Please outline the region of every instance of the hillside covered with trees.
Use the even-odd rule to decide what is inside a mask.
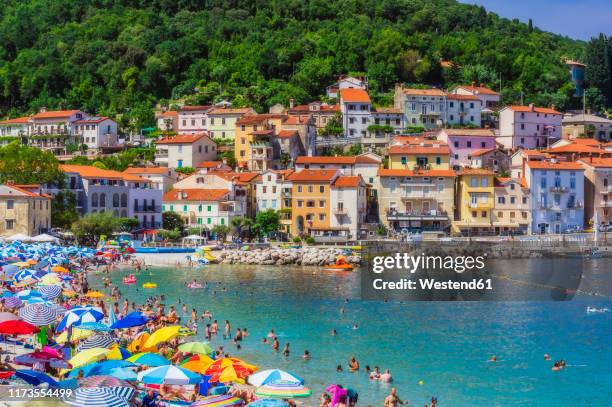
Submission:
[[[34,111],[43,106],[51,108],[78,108],[111,116],[123,115],[123,124],[139,127],[152,120],[151,109],[158,100],[182,99],[189,103],[208,103],[226,98],[238,106],[249,105],[262,112],[274,103],[287,104],[290,97],[302,103],[321,97],[326,87],[341,73],[363,73],[368,74],[375,102],[390,103],[394,83],[401,82],[444,86],[475,81],[499,89],[501,84],[506,102],[518,102],[523,91],[524,101],[566,108],[579,103],[570,97],[573,91],[563,58],[586,59],[587,44],[539,30],[532,25],[503,19],[481,7],[457,3],[453,0],[38,0],[4,0],[0,13],[0,116],[13,116]],[[453,61],[453,68],[441,69],[440,60]],[[602,99],[606,90],[601,89],[593,96]]]

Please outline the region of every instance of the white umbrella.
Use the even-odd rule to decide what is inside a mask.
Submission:
[[[60,240],[59,239],[53,236],[46,234],[42,233],[44,234],[41,234],[31,238],[31,241],[36,242],[57,242]]]
[[[27,242],[31,241],[31,237],[27,235],[19,233],[6,238],[7,241],[18,241]]]
[[[188,236],[187,236],[182,239],[184,240],[204,240],[207,238],[197,235],[193,234]]]

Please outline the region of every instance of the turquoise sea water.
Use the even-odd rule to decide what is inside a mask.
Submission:
[[[113,271],[111,278],[130,300],[142,303],[147,296],[165,293],[167,305],[178,304],[179,298],[188,305],[188,315],[195,306],[199,315],[206,309],[212,311],[222,331],[223,320],[230,319],[233,333],[237,327],[247,327],[250,334],[239,351],[231,342],[218,337],[212,340],[213,345],[223,344],[228,352],[258,365],[261,369],[278,367],[301,375],[315,392],[306,405],[318,405],[316,399],[328,384],[337,383],[356,389],[360,395],[359,405],[381,406],[391,386],[369,381],[365,372],[347,373],[347,362],[355,355],[363,368],[367,365],[390,369],[399,395],[411,405],[423,405],[433,396],[437,396],[440,406],[543,406],[608,405],[612,395],[612,349],[610,340],[612,333],[612,312],[596,314],[586,312],[586,306],[612,307],[610,300],[579,297],[569,302],[429,302],[393,303],[360,301],[359,273],[335,273],[296,267],[211,265],[199,270],[187,269],[155,268],[138,277],[138,286],[124,286],[120,281],[130,270]],[[591,261],[586,267],[593,281],[610,281],[611,259]],[[288,359],[261,342],[271,328],[275,330],[281,343],[290,342],[291,354]],[[552,363],[543,359],[546,352],[555,360],[565,359],[569,366],[561,372],[551,372]],[[194,279],[209,282],[209,289],[185,289],[184,282]],[[147,281],[157,282],[158,289],[144,290],[140,285]],[[304,362],[302,355],[307,348],[313,359]],[[102,288],[99,280],[91,277],[92,286]],[[492,364],[488,360],[494,353],[500,361]],[[336,373],[337,364],[343,365],[344,373]],[[337,337],[330,334],[332,329],[339,331]],[[205,324],[199,323],[201,337]]]

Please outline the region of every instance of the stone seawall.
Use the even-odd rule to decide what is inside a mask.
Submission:
[[[288,249],[274,248],[258,249],[249,251],[233,250],[223,250],[220,252],[214,251],[213,255],[218,258],[221,263],[226,264],[243,264],[266,265],[286,265],[319,266],[334,263],[339,255],[344,255],[344,251],[337,248],[323,248],[305,247],[303,248]],[[350,263],[356,265],[360,264],[361,260],[360,256],[346,256],[346,260]]]

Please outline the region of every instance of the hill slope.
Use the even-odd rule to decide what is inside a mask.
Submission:
[[[453,0],[177,0],[5,0],[0,12],[0,115],[32,111],[42,106],[57,108],[79,107],[108,114],[125,113],[144,120],[150,119],[146,112],[157,99],[186,98],[197,104],[226,98],[238,105],[249,104],[260,110],[278,102],[286,104],[290,97],[302,103],[319,97],[339,73],[364,72],[369,76],[376,101],[389,101],[382,93],[390,91],[396,81],[449,85],[461,81],[484,82],[498,90],[500,75],[507,100],[519,99],[522,89],[526,101],[563,106],[570,104],[569,75],[560,57],[581,57],[584,52],[584,43],[537,30],[519,22],[506,20],[475,6],[460,4]],[[441,59],[454,61],[462,67],[443,73],[438,63]]]

